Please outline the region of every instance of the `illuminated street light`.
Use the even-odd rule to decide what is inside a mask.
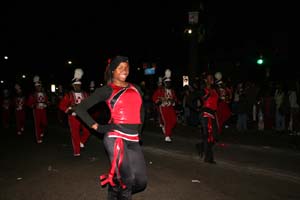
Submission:
[[[8,60],[8,56],[4,56],[4,59],[7,60]]]
[[[72,61],[68,61],[68,64],[71,65],[72,63]]]
[[[22,75],[22,78],[25,79],[26,77],[26,75]]]
[[[259,66],[260,65],[264,64],[264,59],[262,54],[257,58],[256,62]]]
[[[2,84],[5,82],[2,80],[0,82]]]
[[[260,65],[264,63],[264,60],[261,58],[260,57],[257,61],[257,65],[258,64]]]
[[[191,28],[186,28],[184,31],[184,33],[186,33],[190,35],[191,35],[193,31],[192,30]]]

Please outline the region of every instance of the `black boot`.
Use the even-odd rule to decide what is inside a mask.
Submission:
[[[113,187],[109,185],[108,188],[108,193],[107,200],[119,200],[120,198],[120,190],[121,190],[120,186],[115,186]]]
[[[122,189],[121,188],[120,199],[121,200],[132,200],[132,190],[131,189],[127,187],[128,188]]]
[[[204,162],[206,162],[210,164],[216,164],[216,161],[212,159],[206,159],[205,157]]]
[[[216,164],[216,161],[214,160],[213,145],[212,143],[208,143],[207,148],[205,152],[204,162],[206,162],[212,164]]]
[[[197,151],[201,159],[202,157],[203,159],[204,151],[204,146],[202,142],[198,143],[197,142],[196,147]]]

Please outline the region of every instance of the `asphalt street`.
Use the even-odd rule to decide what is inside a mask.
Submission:
[[[215,155],[217,164],[213,165],[204,162],[199,158],[195,146],[198,141],[198,128],[194,127],[178,125],[174,131],[172,143],[165,143],[159,127],[152,121],[147,121],[142,136],[143,142],[142,146],[147,164],[148,177],[149,181],[146,190],[133,196],[133,200],[196,200],[200,199],[211,200],[293,200],[300,199],[300,152],[298,148],[299,136],[277,135],[273,133],[250,132],[246,133],[237,133],[230,129],[224,131],[224,135],[215,147]],[[21,136],[16,136],[14,123],[7,129],[1,128],[0,163],[1,168],[0,175],[0,200],[92,200],[106,199],[106,188],[102,188],[99,184],[99,176],[110,168],[103,146],[101,137],[93,132],[82,152],[80,157],[73,157],[69,130],[67,124],[59,124],[54,114],[50,113],[48,130],[45,134],[44,144],[36,144],[34,140],[33,124],[31,119],[27,120],[25,134]]]

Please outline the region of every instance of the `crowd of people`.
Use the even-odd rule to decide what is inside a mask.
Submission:
[[[132,194],[145,190],[147,183],[146,165],[141,147],[141,134],[146,120],[155,120],[156,124],[160,127],[166,143],[172,143],[174,130],[179,123],[185,126],[192,126],[199,127],[199,141],[197,145],[200,157],[207,163],[215,164],[213,148],[224,128],[231,127],[242,133],[248,130],[256,130],[260,131],[269,130],[278,133],[300,135],[299,111],[300,97],[299,81],[291,80],[287,82],[267,80],[263,82],[258,82],[247,80],[234,82],[227,78],[220,72],[211,73],[205,72],[185,86],[175,88],[174,80],[171,79],[171,69],[166,69],[163,77],[158,77],[157,88],[149,88],[146,84],[140,85],[132,83],[126,81],[129,71],[129,58],[122,56],[117,56],[111,59],[107,67],[107,85],[96,87],[94,81],[90,81],[90,91],[83,91],[81,79],[84,73],[81,68],[74,69],[74,77],[70,82],[71,90],[65,91],[62,85],[57,88],[55,102],[51,101],[49,95],[45,90],[39,76],[33,76],[33,92],[25,95],[20,84],[16,83],[13,92],[7,88],[3,89],[0,100],[1,106],[1,116],[3,128],[7,128],[11,125],[12,113],[16,123],[16,135],[22,135],[25,129],[26,109],[31,110],[35,128],[34,132],[36,143],[41,144],[46,133],[48,124],[47,115],[47,110],[50,105],[57,110],[57,119],[62,124],[66,118],[70,132],[70,139],[73,149],[72,155],[77,158],[85,146],[92,130],[103,134],[103,141],[106,151],[111,163],[110,171],[100,177],[102,186],[108,184],[108,199],[131,199]],[[97,121],[100,115],[106,115],[107,120],[104,124]],[[103,106],[96,108],[91,112],[91,108],[99,104]],[[104,107],[108,110],[104,113]]]
[[[224,128],[230,127],[241,133],[245,131],[253,130],[266,131],[274,131],[274,133],[293,134],[300,134],[299,120],[300,90],[299,80],[278,81],[270,80],[259,82],[247,80],[233,82],[229,78],[225,79],[220,72],[213,74],[215,80],[212,86],[216,89],[219,96],[218,103],[218,107],[216,112],[218,121],[218,133],[220,134]],[[177,100],[175,108],[177,117],[177,123],[184,125],[201,127],[201,113],[204,105],[203,98],[197,97],[197,93],[202,90],[206,82],[205,78],[207,74],[203,73],[199,79],[190,82],[190,84],[180,88],[174,88]],[[154,102],[152,109],[147,109],[149,113],[146,116],[157,121],[160,125],[160,119]],[[157,85],[157,89],[161,87],[160,80]],[[152,94],[156,93],[153,90]]]

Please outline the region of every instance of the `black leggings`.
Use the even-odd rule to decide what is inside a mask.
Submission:
[[[208,131],[208,118],[206,117],[202,117],[201,120],[201,125],[202,129],[201,134],[201,138],[203,143],[204,151],[204,160],[210,162],[214,161],[213,148],[215,141],[216,139],[217,141],[217,134],[218,128],[217,124],[216,119],[211,119],[212,121],[212,128],[214,140],[213,142],[209,142],[208,139],[209,134]]]
[[[140,145],[138,142],[134,142],[123,140],[124,148],[123,160],[120,169],[116,169],[114,180],[117,185],[113,187],[109,185],[108,192],[108,200],[132,200],[132,194],[142,191],[146,188],[147,182],[146,165],[143,153]],[[110,138],[106,136],[104,138],[104,145],[108,154],[109,158],[112,163],[114,154],[114,145],[117,138]],[[126,188],[124,189],[121,187],[117,177],[119,174],[121,181],[125,184]]]

